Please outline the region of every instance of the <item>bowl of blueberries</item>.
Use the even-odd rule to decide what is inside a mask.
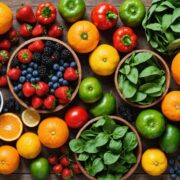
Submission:
[[[38,37],[29,40],[20,45],[13,53],[9,61],[7,69],[7,78],[10,90],[17,101],[25,108],[38,111],[40,113],[49,113],[59,111],[63,109],[66,106],[74,99],[77,94],[78,90],[81,80],[81,66],[78,58],[74,51],[65,43],[60,40],[54,38],[48,37]]]

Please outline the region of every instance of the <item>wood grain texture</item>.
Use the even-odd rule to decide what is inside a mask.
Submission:
[[[123,103],[119,97],[115,89],[114,84],[113,75],[108,77],[104,77],[96,76],[90,69],[88,64],[88,60],[89,54],[83,55],[78,54],[80,60],[83,67],[82,71],[83,73],[83,77],[90,76],[95,76],[101,81],[103,85],[104,91],[112,91],[116,97],[118,105],[118,109]],[[0,180],[33,180],[29,172],[29,163],[30,161],[22,159],[19,169],[13,175],[7,176],[0,176]],[[1,0],[1,2],[8,4],[13,11],[15,16],[16,9],[19,7],[22,2],[24,2],[32,6],[34,11],[39,3],[44,2],[44,0],[25,0],[27,1],[21,0]],[[134,175],[129,180],[170,180],[169,175],[165,174],[159,177],[151,177],[144,173],[141,166],[139,166]],[[141,27],[137,27],[135,31],[139,37],[137,49],[150,49],[145,37],[144,31]],[[101,43],[107,43],[112,45],[112,35],[117,27],[122,26],[122,22],[119,20],[117,26],[111,30],[105,32],[101,32]],[[85,19],[89,19],[89,16],[92,9],[97,3],[102,2],[101,0],[85,0],[87,7],[86,12]],[[158,142],[153,140],[148,140],[141,137],[142,142],[143,146],[143,150],[152,147],[158,147]],[[57,18],[57,22],[64,26],[64,34],[62,40],[66,42],[66,33],[70,25],[63,21],[63,20],[58,13]],[[102,0],[105,2],[111,3],[117,7],[124,1],[122,0]],[[176,85],[173,79],[171,77],[171,86],[170,90],[180,90],[180,87]],[[7,89],[3,89],[3,94],[5,99],[9,98],[11,95]],[[41,155],[46,157],[52,152],[44,148]],[[70,104],[72,105],[83,104],[80,102],[77,96],[74,101]],[[56,176],[51,174],[47,180],[55,180],[60,179]],[[150,6],[152,0],[143,0],[146,7]],[[85,176],[79,176],[73,179],[76,180],[86,180]],[[30,129],[24,127],[24,131],[32,131],[36,132],[37,130],[36,128]],[[54,114],[63,118],[65,110],[64,111]],[[17,30],[19,27],[19,23],[14,19],[14,26]],[[58,0],[50,0],[57,8]],[[134,108],[134,114],[137,115],[139,111],[138,109]],[[171,59],[166,58],[169,65],[169,67],[171,63]],[[161,109],[159,104],[153,108]],[[4,142],[0,141],[0,145],[5,144]],[[9,144],[16,146],[15,145],[15,142]],[[120,54],[121,58],[125,55]],[[74,135],[77,132],[73,132]],[[86,105],[87,109],[89,107]],[[71,106],[69,106],[65,109],[66,109]],[[177,180],[180,180],[178,177]]]

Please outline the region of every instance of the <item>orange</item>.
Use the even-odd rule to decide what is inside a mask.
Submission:
[[[142,158],[141,163],[144,170],[144,171],[150,175],[154,176],[158,176],[162,174],[166,170],[168,165],[166,156],[165,155],[161,150],[154,148],[150,148],[152,149],[147,149],[142,156]]]
[[[172,91],[168,93],[165,97],[162,102],[161,107],[163,113],[169,120],[176,121],[180,121],[180,91]]]
[[[1,2],[0,3],[0,35],[5,34],[12,26],[13,18],[13,14],[10,8],[5,4]]]
[[[178,53],[174,58],[172,62],[171,67],[172,75],[177,84],[180,85],[180,53]]]
[[[2,174],[7,175],[12,173],[16,171],[18,167],[20,162],[20,158],[18,153],[16,149],[13,147],[8,145],[4,145],[0,147],[0,174]]]
[[[44,119],[40,124],[38,128],[38,135],[40,140],[43,145],[49,148],[57,148],[63,145],[67,140],[69,136],[69,131],[67,126],[64,120],[61,119],[57,117],[50,117],[45,119]]]
[[[35,133],[30,132],[26,132],[28,133],[23,134],[18,140],[16,144],[16,147],[19,154],[23,157],[27,159],[32,159],[38,156],[41,151],[42,147],[41,148],[41,144],[38,137]]]
[[[23,128],[22,122],[21,122],[20,118],[16,115],[12,113],[5,113],[1,115],[0,116],[0,139],[4,140],[5,141],[13,141],[19,138],[22,132]]]
[[[84,20],[83,21],[79,21],[73,24],[70,28],[67,35],[68,42],[73,49],[77,52],[82,53],[88,53],[95,49],[99,42],[100,36],[98,31],[95,25],[88,21]]]

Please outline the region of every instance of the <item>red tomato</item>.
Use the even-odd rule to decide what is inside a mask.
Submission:
[[[60,164],[65,167],[69,166],[70,165],[70,161],[67,156],[65,156],[60,159]]]
[[[58,174],[62,172],[63,168],[61,164],[60,164],[53,166],[53,168],[52,169],[55,174]]]
[[[76,163],[74,163],[73,166],[73,172],[76,174],[81,174],[81,171],[78,164]]]
[[[88,114],[87,112],[83,107],[79,106],[75,106],[71,108],[66,112],[65,116],[65,120],[67,124],[70,128],[79,128],[81,127],[87,122],[88,118]]]
[[[58,156],[56,155],[49,157],[48,160],[51,165],[52,165],[56,164],[58,160]]]

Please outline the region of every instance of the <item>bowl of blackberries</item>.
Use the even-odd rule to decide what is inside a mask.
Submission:
[[[79,85],[81,81],[81,66],[78,58],[74,51],[65,43],[57,39],[49,37],[38,37],[27,41],[22,44],[15,50],[10,59],[8,64],[7,71],[7,77],[9,86],[12,93],[15,98],[23,107],[28,109],[35,110],[41,113],[49,113],[59,111],[69,104],[75,97],[78,91]]]

